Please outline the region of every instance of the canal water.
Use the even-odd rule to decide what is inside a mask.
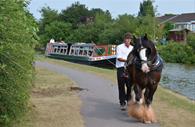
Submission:
[[[190,99],[195,100],[195,66],[185,65],[169,63],[166,63],[163,70],[161,81],[161,86],[171,89],[171,90],[181,94],[189,98]]]

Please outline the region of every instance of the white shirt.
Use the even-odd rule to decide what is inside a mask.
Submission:
[[[120,58],[121,58],[126,60],[130,52],[132,51],[133,47],[132,45],[129,45],[129,47],[125,46],[125,44],[123,43],[117,46],[116,55],[116,68],[124,67],[125,62],[122,62],[117,59]]]

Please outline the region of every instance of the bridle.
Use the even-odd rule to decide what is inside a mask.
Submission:
[[[151,66],[156,58],[158,56],[156,56],[151,59],[147,58],[147,60],[143,60],[139,57],[142,65],[143,64],[145,63],[149,66]],[[148,49],[144,47],[142,43],[141,36],[139,39],[139,46],[140,44],[141,48],[137,49],[137,51],[139,54],[141,50],[146,49]]]

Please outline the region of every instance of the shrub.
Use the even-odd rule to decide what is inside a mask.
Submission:
[[[32,64],[33,62],[34,52],[33,48],[36,42],[35,37],[36,39],[36,24],[31,14],[26,10],[27,3],[23,0],[1,0],[0,3],[0,125],[5,127],[10,125],[15,120],[20,118],[27,109],[27,107],[29,96],[29,92],[32,81],[33,73],[33,68]]]
[[[180,44],[175,42],[169,42],[168,45],[159,45],[158,48],[159,53],[166,62],[178,63],[193,64],[195,63],[195,53],[194,55],[193,50],[191,46],[187,45]]]
[[[195,53],[195,33],[190,33],[189,35],[188,33],[187,40],[188,45],[190,45],[193,49]]]

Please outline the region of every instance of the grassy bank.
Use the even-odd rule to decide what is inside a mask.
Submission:
[[[23,119],[18,122],[18,120],[14,126],[15,127],[83,127],[84,125],[82,118],[80,114],[80,110],[81,102],[79,98],[74,91],[70,91],[70,87],[75,86],[76,86],[74,83],[63,75],[58,74],[47,70],[46,69],[36,68],[36,78],[34,86],[32,90],[30,102],[30,110]]]
[[[160,123],[162,127],[193,127],[195,124],[195,105],[194,101],[188,100],[187,98],[173,92],[160,86],[159,86],[155,95],[153,103],[153,106],[157,115],[158,120]],[[40,57],[37,60],[46,61],[50,63],[68,67],[85,71],[102,76],[113,81],[113,83],[116,83],[116,70],[112,70],[94,67],[86,65],[72,63],[61,60],[49,59],[50,58]]]

